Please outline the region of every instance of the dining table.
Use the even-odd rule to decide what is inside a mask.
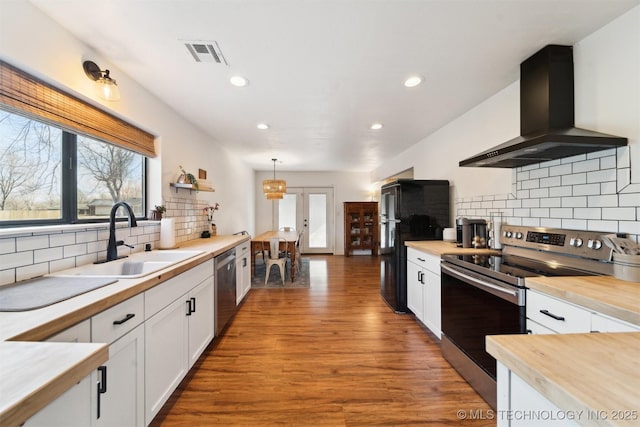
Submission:
[[[289,253],[291,262],[290,265],[290,275],[292,283],[295,280],[296,250],[295,246],[298,239],[298,232],[294,230],[288,231],[279,230],[277,231],[266,231],[252,238],[251,243],[251,276],[253,277],[255,273],[255,255],[257,251],[268,250],[271,238],[276,238],[283,239],[280,243],[279,249],[282,251],[286,251]]]

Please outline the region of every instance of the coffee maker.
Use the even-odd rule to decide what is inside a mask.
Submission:
[[[460,217],[456,219],[456,224],[457,246],[465,248],[487,248],[487,223],[485,219],[461,218]]]

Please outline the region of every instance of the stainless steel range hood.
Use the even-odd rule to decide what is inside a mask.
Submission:
[[[627,145],[627,138],[615,136],[574,127],[574,90],[572,46],[548,45],[521,64],[520,97],[521,126],[521,135],[502,144],[460,162],[458,166],[512,168]]]

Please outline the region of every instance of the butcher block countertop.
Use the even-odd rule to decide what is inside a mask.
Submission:
[[[462,248],[456,246],[455,242],[436,240],[432,241],[409,241],[405,242],[405,246],[433,255],[440,256],[444,254],[499,254],[500,250],[488,249]]]
[[[584,426],[636,426],[640,424],[640,354],[640,331],[629,333],[525,335],[488,336],[486,340],[487,351],[563,411],[584,411],[578,421]],[[597,413],[607,416],[596,417],[587,415]]]
[[[249,235],[232,235],[228,236],[217,236],[207,239],[199,239],[181,243],[178,249],[203,250],[202,254],[144,277],[132,279],[120,279],[114,283],[49,306],[34,310],[18,312],[0,312],[0,426],[18,426],[103,363],[108,360],[108,345],[97,343],[50,343],[41,341],[132,297],[145,291],[250,239]]]
[[[572,303],[582,306],[636,325],[640,326],[640,283],[620,280],[610,276],[576,276],[574,277],[534,277],[525,279],[527,287]]]

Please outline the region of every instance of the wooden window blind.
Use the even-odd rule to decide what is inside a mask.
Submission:
[[[155,157],[154,136],[90,104],[60,90],[0,60],[0,105],[15,113],[26,115],[33,119],[42,121],[52,125],[59,126],[66,130],[90,136],[149,157]]]

